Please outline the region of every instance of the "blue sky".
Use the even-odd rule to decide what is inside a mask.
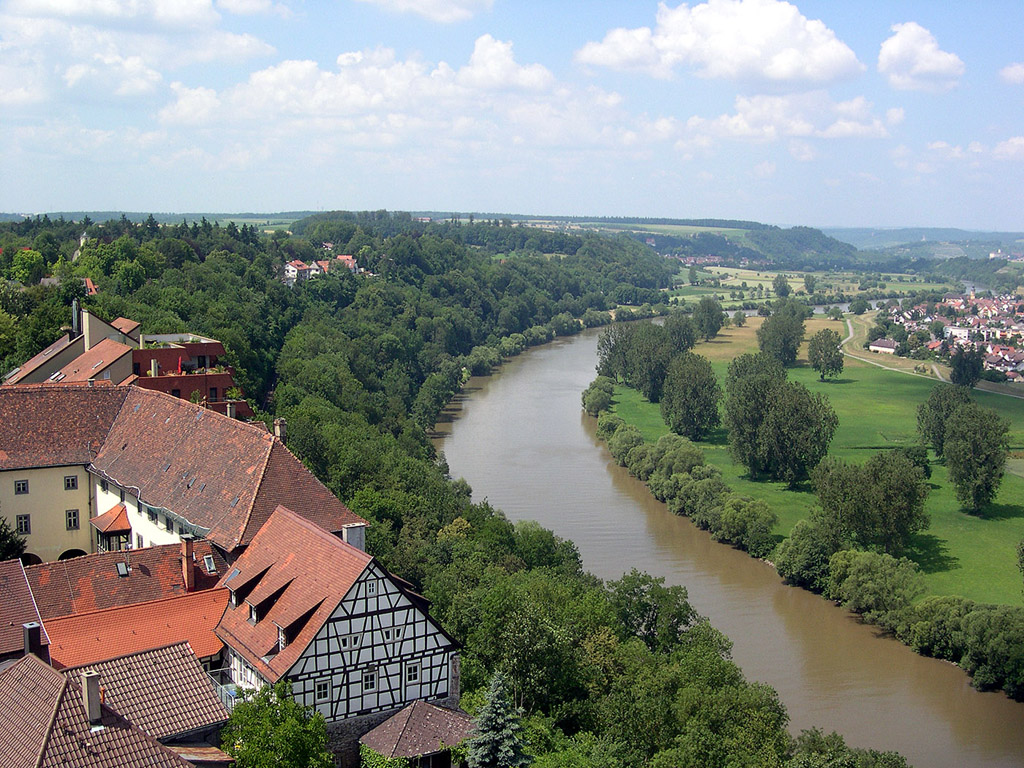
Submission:
[[[720,0],[686,4],[617,0],[333,0],[0,0],[0,210],[14,213],[65,210],[258,211],[380,208],[585,215],[744,218],[785,225],[844,226],[940,226],[1022,230],[1024,151],[1024,3]]]

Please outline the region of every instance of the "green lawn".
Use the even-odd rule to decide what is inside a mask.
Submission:
[[[943,465],[934,463],[927,509],[932,519],[930,529],[916,538],[914,551],[909,554],[924,570],[929,591],[936,594],[958,594],[978,601],[1022,605],[1022,578],[1016,564],[1016,544],[1024,538],[1024,478],[1007,472],[996,501],[981,517],[961,513]],[[927,397],[936,380],[881,369],[847,357],[845,370],[838,379],[820,383],[816,373],[805,365],[790,370],[790,378],[828,396],[839,417],[839,428],[832,444],[832,453],[846,461],[864,461],[875,451],[916,442],[916,409]],[[702,444],[708,462],[720,468],[726,481],[739,493],[767,501],[779,516],[778,534],[786,535],[797,521],[806,516],[815,499],[809,490],[790,491],[785,484],[749,481],[742,466],[736,466],[727,454],[725,433],[721,429]],[[646,440],[653,441],[667,432],[657,405],[651,404],[635,391],[619,387],[616,391],[615,412],[639,427]],[[756,319],[743,329],[728,329],[720,338],[698,346],[696,351],[709,357],[721,379],[732,356],[755,349],[754,331],[760,320]],[[1016,470],[1024,453],[1024,400],[975,390],[974,397],[982,405],[995,409],[1011,421],[1011,468]],[[839,327],[817,319],[808,323],[808,335],[820,327]]]

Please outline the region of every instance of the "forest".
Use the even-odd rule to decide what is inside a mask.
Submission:
[[[485,502],[473,502],[465,482],[453,481],[428,440],[428,430],[469,373],[484,373],[527,347],[610,320],[608,310],[618,303],[641,305],[630,316],[652,314],[677,268],[628,236],[561,235],[497,221],[418,224],[407,213],[323,213],[295,223],[290,233],[200,221],[161,226],[152,216],[138,224],[123,218],[103,222],[33,219],[0,224],[0,358],[9,370],[60,336],[75,297],[107,320],[122,315],[141,321],[144,333],[191,331],[222,340],[245,393],[262,419],[287,418],[290,448],[353,510],[370,521],[367,549],[433,602],[432,614],[463,644],[463,703],[472,712],[493,674],[503,671],[523,712],[528,750],[537,766],[902,766],[899,755],[849,747],[839,736],[812,731],[791,738],[785,708],[772,688],[747,681],[729,655],[730,642],[690,608],[685,590],[636,571],[606,584],[584,571],[575,546],[533,523],[513,524]],[[368,274],[332,273],[288,287],[280,279],[285,262],[352,253]],[[83,278],[92,279],[99,293],[86,297]]]

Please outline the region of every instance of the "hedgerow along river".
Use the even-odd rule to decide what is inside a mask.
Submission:
[[[850,745],[900,751],[916,767],[1024,766],[1024,707],[997,693],[977,693],[962,670],[948,663],[922,657],[820,597],[783,584],[772,566],[715,541],[684,518],[674,516],[624,469],[617,466],[595,435],[596,421],[581,411],[580,394],[595,376],[597,329],[531,350],[505,364],[493,377],[474,378],[446,411],[434,444],[446,455],[452,477],[463,477],[472,485],[474,500],[486,499],[513,520],[534,520],[576,543],[587,569],[610,580],[635,567],[687,588],[692,605],[733,641],[733,656],[749,678],[773,685],[789,711],[791,732],[813,727],[840,731]]]

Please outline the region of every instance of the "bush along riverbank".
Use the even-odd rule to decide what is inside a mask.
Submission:
[[[672,513],[686,516],[716,539],[771,562],[787,583],[821,594],[860,615],[865,622],[878,626],[923,655],[950,661],[966,670],[978,690],[1001,690],[1016,701],[1024,701],[1024,608],[980,603],[956,596],[921,596],[926,588],[918,566],[910,560],[877,550],[885,547],[858,548],[852,545],[849,536],[823,508],[795,525],[789,537],[781,541],[772,533],[778,517],[766,502],[735,493],[722,478],[718,469],[705,463],[703,451],[689,439],[673,434],[664,435],[654,444],[645,442],[638,428],[610,411],[615,386],[609,379],[600,375],[582,395],[584,409],[598,418],[597,433],[617,463],[645,482],[653,496],[666,504]],[[827,507],[827,476],[838,482],[852,478],[853,468],[825,463],[815,479],[820,501]],[[905,506],[913,519],[917,497],[912,494]],[[900,456],[895,462],[913,464],[916,456]]]

